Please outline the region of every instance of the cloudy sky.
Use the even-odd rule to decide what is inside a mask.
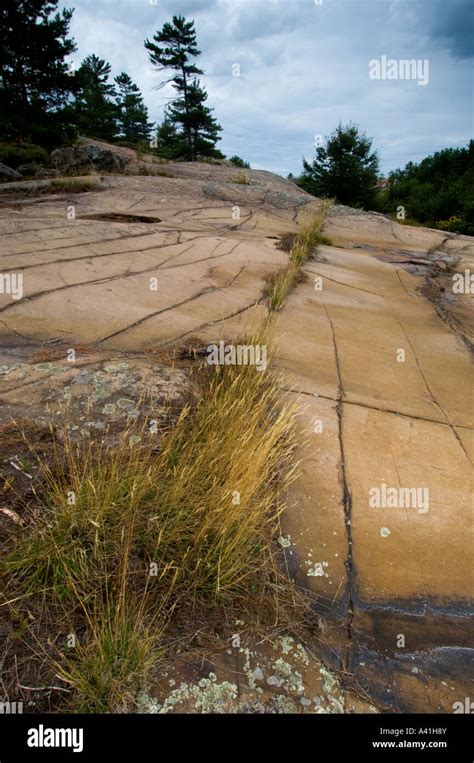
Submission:
[[[223,131],[219,148],[227,155],[237,154],[249,161],[253,167],[283,173],[300,173],[302,156],[313,157],[315,136],[326,136],[339,123],[355,122],[372,138],[380,156],[382,174],[448,146],[464,146],[473,135],[473,36],[474,0],[79,0],[62,3],[63,7],[75,7],[71,30],[79,49],[72,59],[76,65],[91,52],[110,62],[114,76],[126,70],[141,88],[152,120],[162,120],[164,106],[174,92],[170,87],[158,91],[154,88],[165,77],[150,64],[143,42],[176,13],[195,20],[200,57],[198,63],[206,74],[203,80]],[[428,84],[422,85],[415,79],[370,79],[369,60],[428,60]]]

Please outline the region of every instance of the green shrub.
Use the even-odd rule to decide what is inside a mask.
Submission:
[[[35,162],[42,165],[49,165],[49,154],[45,149],[38,145],[27,143],[14,144],[0,143],[0,162],[10,167],[16,169],[19,165]]]
[[[236,155],[235,155],[231,157],[229,161],[233,163],[236,166],[245,169],[250,169],[250,164],[242,159],[242,158]]]
[[[404,168],[390,172],[388,188],[379,195],[375,210],[394,216],[400,206],[405,209],[405,225],[410,219],[429,227],[434,227],[450,232],[474,235],[474,142],[472,139],[466,148],[447,148],[423,159],[418,165],[410,161]]]

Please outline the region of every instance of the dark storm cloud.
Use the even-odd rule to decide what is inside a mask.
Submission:
[[[164,105],[174,96],[170,85],[157,92],[156,85],[166,77],[152,68],[142,42],[178,12],[195,21],[201,55],[199,63],[206,73],[204,82],[209,94],[209,102],[224,129],[220,147],[227,155],[240,154],[254,166],[287,174],[300,172],[302,156],[312,157],[315,135],[327,135],[340,122],[355,121],[372,138],[381,156],[384,172],[447,146],[465,145],[472,133],[471,72],[469,62],[469,7],[473,0],[323,0],[320,6],[312,0],[157,0],[156,5],[148,0],[77,0],[72,29],[78,45],[75,64],[92,51],[111,62],[114,75],[125,69],[140,86],[153,119],[162,119]],[[369,79],[369,60],[383,56],[399,59],[429,59],[429,84],[421,88],[416,81],[385,81]],[[240,65],[240,77],[233,77],[233,64]]]
[[[474,57],[474,0],[433,0],[426,2],[419,2],[419,18],[421,23],[426,23],[428,32],[433,41],[438,43],[442,47],[446,47],[453,56],[461,59]]]

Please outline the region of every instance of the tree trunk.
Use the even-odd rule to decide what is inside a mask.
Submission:
[[[185,103],[185,107],[186,117],[189,118],[189,108],[188,95],[187,80],[184,66],[183,64],[181,68],[183,79],[183,91]],[[190,128],[188,124],[186,126],[186,136],[189,152],[192,157],[192,141]],[[178,45],[179,52],[181,52],[181,48],[179,44]]]

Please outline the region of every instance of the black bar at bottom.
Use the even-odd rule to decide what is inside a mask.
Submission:
[[[461,763],[474,760],[472,740],[472,717],[467,715],[253,715],[51,715],[0,715],[0,763],[21,763],[30,761],[112,761],[112,756],[120,760],[142,761],[178,758],[187,753],[212,760],[234,754],[248,755],[262,749],[266,758],[273,749],[280,752],[289,745],[297,755],[308,749],[313,751],[312,757],[318,758],[323,751],[336,759],[338,754],[363,754],[364,758],[383,759],[388,755],[392,759],[411,754],[421,761],[448,760]]]

